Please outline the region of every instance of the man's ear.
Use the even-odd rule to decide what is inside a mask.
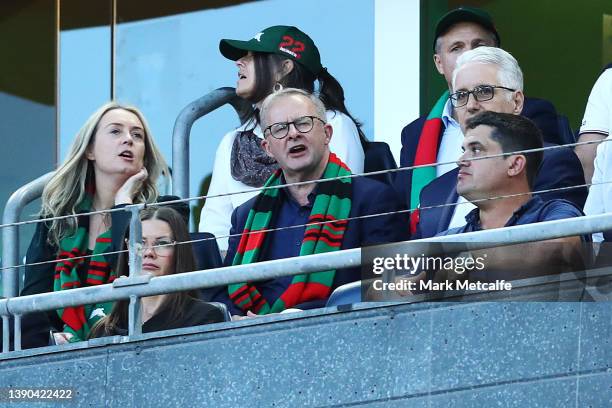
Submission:
[[[274,158],[274,157],[270,150],[270,146],[268,141],[265,137],[260,141],[262,149],[266,152],[266,153],[269,157]]]
[[[444,75],[444,72],[440,56],[437,53],[433,55],[433,60],[437,70],[441,75]]]
[[[515,154],[517,155],[512,155],[508,158],[509,162],[508,172],[508,176],[515,177],[519,175],[523,172],[526,172],[526,167],[527,163],[526,156],[521,154]]]
[[[328,145],[329,145],[330,142],[333,134],[333,129],[331,125],[327,123],[324,126],[324,130],[326,134],[325,144]]]
[[[521,114],[522,110],[523,110],[524,102],[525,97],[523,92],[521,91],[515,91],[513,97],[514,107],[513,114]]]

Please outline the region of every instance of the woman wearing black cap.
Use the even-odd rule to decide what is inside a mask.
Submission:
[[[327,120],[335,130],[329,148],[348,165],[354,174],[363,172],[364,154],[362,143],[366,140],[358,122],[350,115],[344,103],[344,92],[342,86],[321,64],[319,51],[311,38],[296,27],[274,26],[257,33],[251,40],[245,41],[223,39],[220,43],[220,52],[227,58],[235,61],[238,68],[237,95],[254,103],[256,108],[273,91],[287,87],[298,88],[313,93],[315,89],[315,81],[318,81],[318,95],[327,107]],[[217,149],[213,173],[208,195],[215,195],[243,191],[261,186],[277,167],[276,162],[261,149],[260,141],[263,136],[258,121],[258,108],[243,126],[226,134]],[[251,192],[207,199],[201,214],[199,230],[213,233],[216,237],[227,236],[231,227],[231,214],[234,209],[258,193]],[[217,240],[221,251],[227,251],[228,238]]]

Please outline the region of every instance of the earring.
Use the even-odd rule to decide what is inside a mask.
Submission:
[[[282,90],[283,89],[283,85],[279,82],[276,82],[273,88],[274,92],[278,92]]]

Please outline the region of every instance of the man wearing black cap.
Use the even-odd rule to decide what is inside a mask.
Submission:
[[[399,172],[395,181],[396,190],[407,208],[417,208],[420,203],[420,191],[431,181],[456,167],[455,162],[460,154],[463,134],[449,98],[449,91],[452,91],[452,74],[455,67],[457,58],[465,52],[481,46],[500,47],[500,38],[490,15],[482,10],[469,7],[461,7],[451,11],[442,17],[436,26],[434,45],[434,62],[439,73],[445,77],[449,90],[442,94],[428,115],[419,118],[408,125],[402,131],[402,147],[400,159],[401,167],[424,165],[438,162],[450,164]],[[560,132],[555,108],[550,102],[538,99],[526,98],[522,114],[535,122],[543,133],[545,141],[550,142],[558,141]],[[410,223],[410,231],[415,234],[419,216],[419,211],[412,211]],[[578,160],[574,153],[567,153],[573,155],[572,161]]]
[[[320,52],[310,36],[293,26],[273,26],[262,30],[246,41],[227,39],[220,40],[219,49],[223,56],[236,62],[237,73],[236,94],[258,107],[265,98],[275,90],[288,87],[303,89],[311,93],[317,89],[326,107],[325,119],[334,127],[334,137],[330,143],[330,149],[356,173],[362,173],[364,168],[364,150],[362,146],[360,125],[350,114],[344,102],[344,91],[340,84],[322,64]],[[222,139],[216,151],[212,177],[207,198],[201,213],[199,231],[213,233],[217,237],[220,250],[224,252],[228,249],[228,236],[231,226],[230,218],[233,210],[256,195],[258,191],[248,191],[261,186],[278,167],[276,161],[265,154],[261,147],[263,136],[255,109],[251,115],[240,128],[229,131]]]

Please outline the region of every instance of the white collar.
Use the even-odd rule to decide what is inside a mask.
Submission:
[[[249,120],[248,120],[243,124],[235,130],[238,132],[244,131],[253,127],[254,118],[253,118]],[[253,130],[254,134],[261,139],[263,139],[263,134],[261,129],[259,125],[257,125]]]
[[[446,128],[450,127],[449,126],[449,122],[455,126],[460,127],[458,122],[454,119],[452,115],[453,113],[453,109],[452,104],[450,99],[448,99],[445,104],[443,109],[442,116],[442,120],[445,127]]]

